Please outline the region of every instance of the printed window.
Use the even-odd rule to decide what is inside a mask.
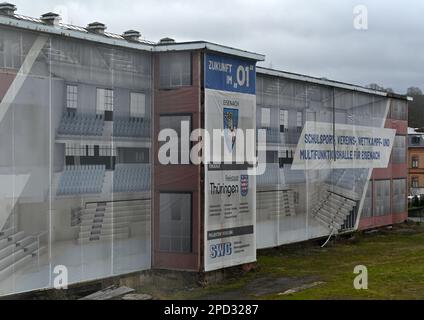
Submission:
[[[2,30],[0,33],[0,67],[11,69],[19,69],[21,65],[22,57],[20,36],[16,33]]]
[[[267,151],[266,154],[266,163],[269,164],[274,164],[279,163],[278,152],[276,151]]]
[[[362,215],[364,218],[368,218],[373,216],[372,200],[372,181],[370,181],[368,185],[368,187],[364,203],[363,208]]]
[[[112,121],[113,119],[114,103],[114,91],[110,89],[102,89],[98,88],[97,91],[97,98],[96,113],[99,115],[104,115],[106,121]]]
[[[388,215],[392,212],[390,212],[391,194],[390,188],[391,184],[390,180],[382,180],[380,181],[375,181],[376,195],[375,204],[376,202],[375,212],[376,216],[383,216]]]
[[[271,124],[271,109],[267,108],[262,108],[261,111],[261,124],[263,128],[269,128]]]
[[[171,129],[175,131],[178,137],[177,141],[172,141],[160,142],[160,147],[165,146],[163,145],[167,143],[171,144],[173,142],[175,144],[169,145],[171,149],[173,148],[178,151],[178,160],[178,164],[190,164],[190,150],[181,150],[182,146],[182,139],[181,135],[182,123],[188,122],[189,126],[189,132],[191,132],[192,123],[192,119],[191,115],[161,115],[160,118],[160,131],[167,129]],[[177,159],[172,159],[172,162],[176,161]],[[172,158],[170,153],[168,156]],[[169,163],[172,165],[177,163]]]
[[[138,93],[131,93],[130,98],[130,111],[131,117],[136,118],[144,118],[146,115],[146,97],[144,94]]]
[[[406,162],[406,137],[404,136],[396,136],[394,142],[392,157],[392,163],[397,164],[402,164]]]
[[[67,109],[76,110],[78,107],[78,86],[74,85],[67,85],[66,99],[66,103]]]
[[[192,195],[189,193],[160,193],[160,251],[170,253],[192,253]]]
[[[303,113],[301,112],[297,112],[297,131],[298,133],[302,132],[303,124]]]
[[[403,101],[395,100],[394,100],[391,105],[391,118],[394,120],[407,120],[407,103]]]
[[[393,180],[393,213],[402,213],[406,211],[406,180],[404,179],[395,179],[397,180]]]
[[[160,55],[160,62],[159,66],[160,70],[160,89],[173,89],[186,86],[192,86],[192,71],[191,67],[192,63],[191,52],[177,52],[175,53],[165,53]]]
[[[283,133],[287,132],[288,130],[288,111],[286,110],[280,110],[280,132]]]
[[[98,114],[102,114],[106,111],[111,111],[113,112],[114,107],[113,96],[114,98],[113,90],[109,89],[97,89],[97,108]]]

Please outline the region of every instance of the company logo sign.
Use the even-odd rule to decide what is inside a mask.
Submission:
[[[213,259],[215,259],[227,256],[231,256],[233,252],[232,247],[232,243],[221,243],[223,244],[211,245],[210,248],[210,257]]]
[[[225,142],[229,152],[233,152],[234,149],[236,144],[236,132],[238,127],[239,121],[239,110],[235,109],[231,109],[225,108],[224,111],[223,115],[224,131],[224,136]]]
[[[245,197],[248,195],[249,189],[249,176],[247,175],[241,175],[240,180],[241,188],[241,194],[244,198]]]

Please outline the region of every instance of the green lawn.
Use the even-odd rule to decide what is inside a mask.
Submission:
[[[424,299],[424,227],[420,226],[403,225],[396,227],[392,230],[383,230],[376,234],[368,235],[355,235],[355,240],[343,240],[322,249],[316,244],[311,243],[291,246],[265,251],[259,254],[257,270],[234,278],[222,284],[207,287],[182,290],[169,290],[165,292],[152,289],[151,293],[158,298],[165,299],[303,299]],[[369,291],[358,291],[353,288],[354,277],[353,271],[356,265],[365,265],[369,272]],[[324,284],[290,295],[280,295],[287,290],[320,281]]]

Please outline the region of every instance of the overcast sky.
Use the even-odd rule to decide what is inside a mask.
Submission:
[[[416,86],[424,89],[424,1],[420,0],[283,0],[213,0],[208,1],[194,0],[183,1],[123,0],[115,1],[89,0],[45,0],[41,1],[25,0],[7,0],[17,5],[18,13],[37,17],[44,13],[51,11],[61,12],[69,23],[84,26],[93,21],[100,21],[107,25],[110,32],[120,33],[129,29],[139,30],[147,40],[157,41],[162,38],[168,36],[180,41],[204,40],[265,54],[268,60],[260,65],[267,67],[364,85],[371,83],[377,83],[385,87],[389,87],[400,93],[405,93],[407,87]],[[363,4],[368,8],[368,30],[355,30],[354,25],[354,7]]]

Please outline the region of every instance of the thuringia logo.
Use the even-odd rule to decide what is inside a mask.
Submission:
[[[241,175],[240,181],[241,187],[241,194],[244,198],[245,197],[248,195],[249,189],[249,176],[247,175]]]
[[[226,145],[230,153],[231,151],[231,154],[234,150],[236,142],[236,132],[238,127],[239,119],[239,110],[235,109],[232,109],[224,108],[223,123],[224,121],[224,134]]]

